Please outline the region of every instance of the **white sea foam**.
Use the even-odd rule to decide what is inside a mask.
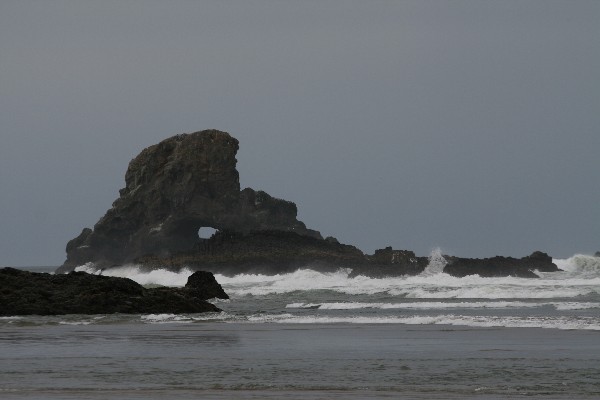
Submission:
[[[217,281],[222,284],[227,293],[235,297],[250,295],[259,296],[290,293],[300,291],[327,290],[349,295],[365,295],[382,294],[415,299],[557,299],[600,294],[600,257],[576,255],[568,259],[555,259],[554,262],[565,272],[540,273],[541,279],[528,279],[512,277],[484,278],[474,275],[461,278],[453,277],[441,272],[445,261],[440,250],[436,248],[430,256],[430,262],[425,273],[417,276],[392,277],[380,279],[363,276],[349,277],[350,269],[341,269],[335,272],[323,273],[307,269],[301,269],[291,273],[275,275],[242,274],[231,277],[215,274]],[[184,286],[192,271],[186,268],[178,272],[161,269],[146,271],[135,265],[110,268],[99,271],[90,263],[76,268],[76,270],[105,275],[129,278],[143,285]]]
[[[512,309],[531,308],[552,307],[558,310],[580,310],[600,308],[600,303],[584,302],[535,302],[495,301],[493,302],[406,302],[402,303],[360,302],[342,302],[320,303],[290,303],[285,306],[289,309],[308,309],[331,310],[380,309],[432,310],[445,309]]]
[[[550,303],[558,310],[577,310],[596,309],[600,309],[600,303],[584,302],[565,302],[561,303]]]
[[[512,302],[416,302],[394,303],[387,303],[343,302],[333,302],[331,303],[293,303],[286,305],[286,308],[307,309],[336,310],[375,309],[408,309],[417,310],[440,309],[485,309],[532,308],[541,307],[549,303]]]
[[[239,321],[246,321],[242,317],[224,312],[208,312],[210,313],[194,314],[190,315],[184,314],[154,314],[142,315],[140,318],[142,322],[155,324],[168,323],[189,323],[209,321],[226,321],[230,322]]]
[[[93,321],[89,320],[82,320],[78,321],[59,321],[59,325],[71,325],[75,326],[82,325],[89,325],[93,323]]]
[[[512,277],[492,278],[482,278],[476,275],[459,278],[445,274],[423,275],[408,277],[392,277],[379,279],[362,276],[349,277],[349,270],[344,269],[331,273],[322,273],[310,270],[298,270],[292,273],[271,276],[255,275],[238,275],[233,277],[215,276],[229,294],[235,296],[252,295],[256,296],[312,290],[329,290],[349,295],[372,294],[382,293],[402,297],[420,299],[430,298],[435,299],[533,299],[569,298],[591,294],[600,293],[600,277],[586,278],[575,276],[566,276],[560,273],[539,279],[528,279]]]
[[[447,263],[446,259],[442,256],[442,250],[438,247],[431,251],[428,264],[422,274],[426,276],[439,274],[443,273],[443,270]]]
[[[141,321],[149,323],[188,323],[193,322],[193,319],[188,316],[184,315],[172,314],[150,314],[146,315],[141,315]]]
[[[600,276],[600,257],[598,257],[580,254],[577,254],[567,259],[553,259],[553,261],[560,269],[573,275],[580,275],[588,277],[596,277]]]
[[[219,313],[194,314],[190,315],[178,314],[156,314],[144,315],[140,317],[142,322],[152,324],[182,323],[186,324],[198,322],[216,321],[228,323],[253,323],[260,324],[264,323],[289,324],[394,324],[417,325],[446,325],[476,327],[534,328],[573,330],[600,330],[600,318],[585,316],[505,316],[445,314],[441,315],[352,315],[348,316],[338,315],[331,316],[318,314],[308,315],[297,315],[290,313],[262,313],[244,316],[223,312]],[[80,321],[79,324],[84,324],[89,321]]]
[[[418,315],[412,316],[338,316],[334,317],[318,315],[306,316],[296,316],[289,314],[273,315],[266,314],[253,316],[247,320],[251,322],[274,323],[305,324],[396,324],[419,325],[446,325],[480,327],[534,328],[578,330],[600,330],[600,319],[591,317],[527,317],[505,316],[476,316],[454,315],[422,316]]]
[[[330,273],[321,273],[313,270],[303,269],[290,273],[271,276],[251,274],[243,274],[232,277],[223,276],[218,274],[215,276],[218,282],[221,283],[227,292],[239,295],[258,295],[277,294],[308,290],[333,290],[341,292],[345,290],[352,292],[355,287],[357,294],[361,292],[358,280],[348,279],[349,269],[342,269],[336,272]]]
[[[75,271],[81,271],[99,275],[128,278],[133,280],[138,283],[145,286],[156,285],[178,287],[183,287],[187,282],[188,277],[194,272],[189,269],[185,268],[178,272],[171,271],[166,269],[156,269],[148,271],[142,269],[136,265],[128,265],[100,270],[98,270],[92,265],[86,264],[75,269]]]

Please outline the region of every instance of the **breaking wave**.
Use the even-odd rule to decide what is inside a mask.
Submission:
[[[346,310],[375,309],[389,310],[391,309],[410,310],[429,310],[452,309],[512,309],[531,308],[552,307],[557,310],[583,310],[596,308],[600,308],[600,303],[584,302],[520,302],[494,301],[492,302],[405,302],[399,303],[361,302],[343,302],[321,303],[291,303],[286,305],[286,308],[293,309]]]
[[[153,324],[174,323],[181,323],[185,324],[212,321],[240,323],[310,324],[393,324],[416,325],[439,325],[462,326],[485,328],[534,328],[576,330],[600,330],[600,318],[581,316],[558,316],[554,317],[540,316],[527,317],[515,316],[464,315],[449,314],[437,315],[418,315],[400,316],[396,315],[374,316],[337,316],[315,315],[296,315],[289,313],[282,313],[276,314],[264,313],[242,316],[223,312],[221,313],[208,313],[211,315],[199,315],[155,314],[141,316],[141,322]]]
[[[481,328],[501,327],[506,328],[538,328],[592,330],[600,330],[600,257],[581,255],[553,260],[562,271],[549,273],[539,273],[540,279],[509,277],[485,278],[474,275],[459,278],[442,273],[445,261],[440,250],[436,249],[431,253],[426,270],[421,275],[378,278],[351,275],[351,269],[340,269],[334,272],[320,272],[305,268],[279,275],[243,274],[232,276],[214,275],[232,299],[218,304],[225,312],[187,315],[171,314],[156,314],[132,316],[105,316],[99,319],[78,316],[49,318],[45,323],[80,325],[113,323],[123,320],[146,324],[183,324],[213,322],[228,323],[345,324],[456,325]],[[135,264],[98,271],[89,263],[75,270],[104,275],[129,278],[147,287],[160,286],[183,287],[193,271],[187,268],[176,272],[165,269],[146,270]],[[0,318],[0,325],[18,325],[37,324],[32,318],[16,319],[12,318]]]
[[[484,278],[475,275],[459,278],[441,273],[444,261],[440,250],[432,252],[427,270],[420,275],[383,278],[373,278],[362,276],[349,277],[351,269],[341,269],[335,272],[324,273],[308,269],[301,269],[291,273],[272,275],[250,274],[240,274],[233,277],[215,274],[216,278],[230,296],[263,296],[308,291],[329,291],[347,295],[367,295],[382,294],[411,299],[544,299],[569,298],[600,294],[600,257],[577,255],[567,259],[555,259],[554,261],[563,272],[540,273],[540,279],[528,279],[512,277]],[[84,271],[103,275],[129,278],[145,286],[184,286],[193,271],[187,268],[177,272],[170,271],[166,269],[144,270],[138,266],[131,265],[97,271],[91,264],[77,267],[76,271]]]
[[[429,257],[428,264],[424,271],[423,270],[423,275],[429,276],[430,275],[434,275],[442,273],[444,268],[447,264],[446,260],[443,256],[441,248],[437,247],[431,253]]]
[[[228,293],[239,296],[249,295],[260,296],[305,291],[326,290],[351,295],[363,295],[384,294],[406,298],[465,299],[571,298],[600,292],[600,277],[590,279],[576,278],[556,278],[527,279],[510,277],[498,278],[482,278],[475,275],[459,278],[443,274],[424,276],[381,278],[370,278],[362,276],[350,277],[348,271],[342,270],[332,273],[322,273],[310,270],[299,270],[292,273],[272,276],[250,275],[238,275],[234,277],[216,276]]]
[[[100,270],[96,269],[93,264],[89,263],[78,267],[74,271],[80,271],[92,274],[116,277],[128,278],[146,287],[157,286],[183,287],[186,283],[188,278],[193,272],[192,270],[185,268],[177,272],[164,269],[145,270],[139,266],[133,265],[128,265]]]
[[[553,262],[562,270],[572,275],[576,275],[584,277],[596,277],[600,276],[600,257],[578,254],[566,259],[554,259]]]
[[[296,316],[289,314],[281,315],[260,315],[249,318],[249,322],[264,322],[298,324],[312,324],[316,323],[329,324],[347,323],[354,324],[396,324],[419,325],[452,325],[490,328],[494,327],[513,328],[535,328],[596,330],[600,330],[600,319],[592,317],[532,317],[504,316],[487,316],[447,315],[425,316],[418,315],[410,316],[383,316],[379,317],[361,316],[338,316],[334,317],[317,315],[309,316]]]

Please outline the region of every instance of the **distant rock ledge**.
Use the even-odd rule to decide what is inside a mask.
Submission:
[[[125,175],[126,187],[120,190],[120,196],[92,229],[86,228],[66,245],[67,259],[57,272],[62,273],[73,271],[77,266],[90,263],[100,270],[133,262],[148,268],[165,268],[176,270],[184,267],[229,275],[241,273],[257,273],[274,274],[293,271],[301,267],[330,272],[339,268],[353,268],[352,274],[376,277],[415,275],[423,272],[429,263],[428,257],[418,257],[410,250],[379,249],[372,255],[366,255],[354,246],[342,244],[332,237],[323,238],[318,231],[307,228],[297,217],[297,206],[292,202],[275,198],[264,192],[248,188],[240,190],[236,156],[239,142],[227,133],[215,130],[206,131],[177,135],[145,149],[131,161]],[[546,253],[535,252],[530,256],[519,259],[504,257],[481,259],[446,257],[443,271],[456,276],[466,275],[536,277],[535,271],[558,271],[557,267]],[[198,237],[199,228],[211,227],[217,232],[209,238]]]
[[[217,312],[221,310],[205,300],[214,298],[227,299],[227,295],[209,272],[198,271],[190,276],[184,288],[169,288],[163,287],[147,289],[129,279],[88,274],[83,272],[73,272],[66,274],[35,273],[11,268],[1,268],[0,273],[0,316],[29,315],[98,314],[126,313],[131,314],[164,313],[190,313]]]

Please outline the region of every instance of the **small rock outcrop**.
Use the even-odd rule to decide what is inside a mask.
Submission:
[[[196,271],[189,277],[185,287],[189,292],[194,293],[196,297],[205,300],[216,298],[221,299],[229,299],[229,297],[223,289],[221,285],[217,282],[213,274],[207,271]]]
[[[350,277],[361,275],[376,278],[381,278],[406,275],[412,276],[422,273],[428,265],[429,261],[427,257],[417,257],[414,252],[407,250],[393,250],[391,246],[386,248],[376,250],[373,255],[368,256],[368,262],[355,267],[350,274]]]
[[[129,314],[148,313],[190,313],[217,312],[221,310],[205,300],[213,298],[229,298],[222,288],[214,279],[212,274],[200,271],[193,274],[184,288],[169,288],[163,287],[147,289],[129,279],[88,274],[83,272],[72,272],[68,274],[58,274],[36,273],[10,268],[1,268],[0,273],[0,316],[31,315],[96,314],[125,313]]]
[[[497,277],[510,276],[524,278],[539,278],[535,271],[544,272],[555,272],[560,270],[553,262],[552,258],[545,253],[537,251],[530,255],[519,259],[510,257],[503,257],[499,256],[479,259],[458,257],[445,255],[441,256],[446,264],[438,271],[457,277],[462,277],[470,275],[478,275],[482,277]],[[373,256],[368,256],[369,263],[356,266],[352,271],[350,276],[362,275],[377,278],[405,275],[417,275],[423,273],[432,261],[427,257],[417,257],[412,251],[404,250],[394,250],[390,247],[375,251]]]

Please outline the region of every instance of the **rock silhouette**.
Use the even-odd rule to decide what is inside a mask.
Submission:
[[[163,287],[147,289],[129,279],[88,274],[83,272],[73,272],[66,274],[33,273],[12,268],[2,268],[0,274],[0,316],[27,315],[96,314],[127,313],[196,313],[221,311],[216,306],[204,300],[215,298],[228,299],[227,295],[211,274],[206,272],[196,272],[188,278],[188,282],[184,288],[171,288]]]

